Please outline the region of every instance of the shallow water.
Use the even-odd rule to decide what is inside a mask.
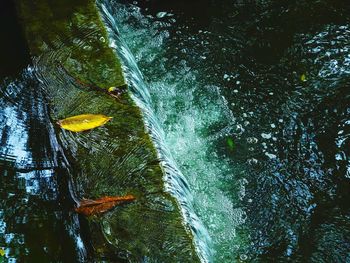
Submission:
[[[7,171],[10,167],[22,177],[26,178],[26,185],[22,190],[39,197],[35,207],[37,211],[22,202],[20,190],[13,191],[14,204],[3,203],[3,237],[18,234],[18,238],[0,240],[1,254],[0,261],[21,261],[30,262],[45,261],[84,262],[88,261],[125,262],[154,261],[167,262],[175,257],[178,262],[198,262],[189,230],[182,225],[182,218],[175,200],[163,190],[162,172],[156,152],[144,130],[144,124],[139,110],[125,92],[117,99],[97,86],[85,85],[71,75],[61,62],[69,60],[80,70],[88,64],[91,54],[95,72],[84,71],[88,76],[89,83],[94,83],[90,77],[100,70],[104,73],[107,65],[118,66],[111,51],[106,60],[91,53],[100,54],[102,48],[97,44],[106,42],[106,37],[97,30],[93,30],[91,23],[80,23],[79,33],[69,31],[77,15],[62,7],[61,2],[47,9],[62,16],[67,13],[67,19],[61,21],[67,30],[61,30],[55,35],[50,35],[49,29],[44,26],[38,34],[44,36],[46,49],[37,57],[32,58],[34,66],[29,66],[16,78],[7,78],[1,87],[2,136],[1,155],[1,170]],[[74,213],[74,208],[84,198],[93,199],[128,194],[133,194],[138,200],[129,204],[89,218]],[[108,124],[88,132],[74,133],[60,129],[56,122],[61,119],[84,113],[102,113],[113,118]],[[23,221],[31,222],[22,231],[21,225],[11,217],[17,206],[23,207]],[[89,9],[79,13],[79,21],[90,18]],[[43,0],[30,5],[34,12],[45,4]],[[72,53],[83,49],[87,56],[80,54],[78,62]],[[1,192],[6,193],[10,185],[4,183]],[[33,226],[34,232],[22,233]],[[115,78],[109,81],[117,85]],[[34,229],[42,227],[42,233]],[[72,4],[67,0],[63,6]],[[80,10],[80,2],[75,8]],[[46,243],[45,234],[50,239]],[[46,196],[46,192],[54,193]],[[31,215],[36,219],[31,221]]]

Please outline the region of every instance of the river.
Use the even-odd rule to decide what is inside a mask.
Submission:
[[[206,248],[200,248],[210,252],[209,260],[217,262],[289,260],[320,262],[342,262],[349,260],[348,249],[349,217],[348,190],[350,174],[349,155],[349,134],[350,94],[349,89],[350,49],[349,5],[342,1],[295,2],[223,1],[162,3],[158,1],[121,3],[111,0],[109,9],[117,24],[122,38],[135,59],[151,98],[151,107],[164,133],[164,143],[188,183],[195,213],[209,234],[205,240]]]
[[[114,23],[106,23],[110,32],[110,43],[122,59],[131,94],[142,110],[148,131],[154,141],[165,172],[166,188],[177,200],[181,207],[184,223],[192,230],[197,251],[203,262],[350,262],[350,191],[350,5],[345,1],[236,1],[220,0],[166,2],[157,0],[143,1],[101,1],[101,12]],[[11,61],[7,70],[1,70],[0,117],[0,247],[4,248],[11,262],[34,262],[39,259],[46,261],[85,262],[84,231],[72,209],[72,205],[67,188],[69,171],[57,154],[61,150],[49,117],[43,94],[35,88],[38,84],[29,61],[25,53],[15,64],[5,51],[4,61]],[[2,50],[12,50],[4,44]],[[17,50],[25,50],[25,46],[19,46]]]

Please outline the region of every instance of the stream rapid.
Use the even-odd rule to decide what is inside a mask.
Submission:
[[[203,262],[350,262],[350,256],[350,158],[350,5],[345,1],[241,1],[217,0],[164,2],[157,0],[144,1],[100,0],[98,4],[110,37],[110,45],[121,59],[131,96],[142,111],[146,127],[155,145],[164,173],[165,189],[176,198],[186,226],[193,235],[196,251]],[[8,262],[86,262],[90,249],[86,230],[72,208],[74,203],[69,190],[71,171],[57,137],[45,94],[38,88],[40,84],[28,59],[19,65],[23,68],[12,75],[3,69],[0,89],[0,246]]]
[[[348,259],[349,240],[341,231],[349,232],[347,199],[350,174],[349,151],[350,99],[349,84],[350,62],[350,34],[349,17],[337,17],[336,13],[343,12],[349,7],[338,2],[330,5],[328,11],[324,5],[315,6],[309,19],[302,16],[307,4],[296,5],[291,12],[291,3],[248,3],[221,1],[207,3],[203,12],[196,10],[205,7],[197,2],[189,5],[183,3],[171,4],[107,1],[108,12],[114,23],[115,34],[116,48],[124,63],[132,92],[144,112],[150,133],[156,133],[155,142],[160,152],[166,148],[165,163],[169,160],[187,186],[179,185],[169,189],[177,198],[184,211],[186,223],[191,225],[194,216],[196,225],[192,227],[198,251],[204,261],[225,262],[277,260],[309,260],[315,262],[336,258],[337,263]],[[321,17],[319,13],[329,12],[327,18]],[[326,253],[320,252],[327,247],[333,252]],[[165,180],[173,186],[171,177]],[[272,19],[280,11],[282,16]],[[186,195],[181,191],[186,187]]]

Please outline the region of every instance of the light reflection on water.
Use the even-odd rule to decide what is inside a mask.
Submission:
[[[17,80],[6,80],[1,85],[0,109],[1,113],[0,118],[0,247],[4,249],[6,261],[11,262],[47,262],[51,261],[80,262],[85,258],[84,246],[81,241],[78,218],[62,198],[65,193],[61,186],[65,176],[66,171],[58,166],[57,156],[59,149],[53,128],[49,118],[45,101],[30,67],[28,67]]]

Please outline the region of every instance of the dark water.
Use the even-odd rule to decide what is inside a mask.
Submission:
[[[73,207],[68,190],[68,171],[62,161],[61,150],[56,138],[54,129],[49,118],[47,105],[36,79],[33,75],[31,67],[27,68],[14,80],[7,79],[0,86],[1,90],[0,107],[1,112],[0,123],[0,246],[6,253],[6,259],[10,262],[80,262],[84,256],[83,250],[84,248],[80,234],[80,224],[77,216],[73,211]]]
[[[6,256],[0,258],[0,262],[80,262],[83,258],[82,249],[83,245],[81,239],[77,215],[72,212],[73,207],[67,191],[67,171],[60,160],[58,145],[53,127],[49,118],[47,105],[30,64],[30,58],[15,11],[14,3],[10,1],[2,1],[0,9],[0,29],[2,40],[0,44],[0,57],[1,61],[0,74],[0,247]]]
[[[153,101],[153,106],[164,130],[167,144],[188,181],[194,197],[194,206],[199,217],[207,228],[212,239],[213,257],[215,262],[251,261],[256,262],[350,262],[349,188],[350,170],[349,156],[350,78],[350,5],[347,1],[194,1],[188,2],[141,1],[129,2],[119,5],[112,1],[121,32],[135,57],[149,87]]]
[[[2,0],[0,6],[0,27],[1,37],[2,41],[0,41],[0,57],[1,61],[0,72],[0,79],[10,76],[14,76],[20,73],[23,69],[30,61],[27,47],[24,38],[21,33],[21,28],[18,20],[16,14],[15,6],[13,1],[9,0]]]
[[[151,0],[138,2],[125,1],[121,4],[110,1],[120,24],[121,33],[135,57],[149,87],[157,117],[166,134],[166,142],[176,161],[189,182],[196,212],[211,236],[212,262],[350,262],[350,6],[349,1],[231,1],[225,0],[169,1]],[[45,99],[32,72],[26,48],[11,1],[1,2],[0,14],[1,28],[0,56],[2,64],[0,71],[0,247],[4,249],[10,262],[78,262],[84,260],[85,255],[78,218],[72,212],[72,205],[67,188],[68,169],[49,117]]]

